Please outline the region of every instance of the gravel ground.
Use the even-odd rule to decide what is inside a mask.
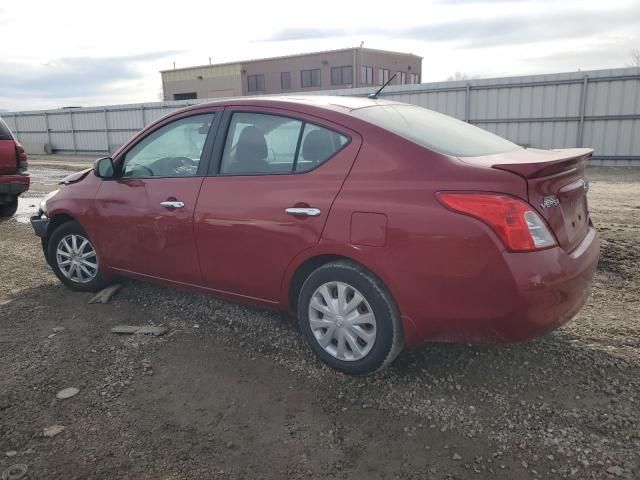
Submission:
[[[404,353],[388,371],[365,379],[342,376],[320,365],[305,346],[294,321],[280,314],[130,280],[108,305],[88,305],[91,295],[66,291],[45,266],[39,246],[28,225],[12,219],[0,223],[0,444],[0,472],[17,463],[28,467],[28,479],[105,479],[318,478],[487,479],[571,478],[580,479],[640,479],[640,282],[640,170],[594,169],[590,173],[592,215],[602,235],[602,255],[591,298],[575,320],[543,338],[510,346],[480,346],[429,344]],[[162,337],[113,335],[109,328],[121,324],[165,325],[170,330]],[[40,167],[34,170],[33,203],[62,173]],[[68,386],[81,390],[72,398],[61,400],[55,394]],[[52,438],[43,430],[57,424],[66,427]]]

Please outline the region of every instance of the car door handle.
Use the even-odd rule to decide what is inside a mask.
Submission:
[[[293,216],[318,216],[321,214],[321,210],[317,208],[307,207],[292,207],[284,209],[286,213]]]
[[[166,208],[183,208],[185,204],[183,202],[179,201],[162,201],[164,202],[160,202],[160,205]]]

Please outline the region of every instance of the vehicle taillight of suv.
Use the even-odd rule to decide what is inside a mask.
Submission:
[[[0,217],[10,217],[16,212],[18,204],[18,196],[29,189],[30,181],[28,170],[27,156],[24,149],[20,143],[15,140],[11,132],[5,123],[0,118]]]

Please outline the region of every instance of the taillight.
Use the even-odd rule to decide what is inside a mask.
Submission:
[[[439,192],[436,196],[444,205],[457,212],[469,215],[479,219],[491,227],[510,251],[532,251],[551,247],[556,245],[556,241],[542,218],[524,201],[507,195],[484,193],[461,193]]]
[[[17,162],[18,173],[24,175],[28,174],[28,162],[26,153],[24,149],[20,143],[15,142],[15,146]]]

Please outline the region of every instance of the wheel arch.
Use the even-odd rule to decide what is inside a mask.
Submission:
[[[110,282],[110,277],[105,268],[98,251],[81,224],[74,216],[66,212],[60,212],[50,218],[47,234],[43,239],[43,246],[46,258],[54,273],[63,284],[75,291],[95,292],[104,288]],[[67,251],[67,255],[85,253],[84,249],[88,242],[92,251],[90,255],[96,257],[95,264],[87,260],[94,270],[93,274],[85,268],[86,276],[80,273],[80,269],[75,269],[78,273],[76,279],[71,275],[63,270],[59,262],[60,256],[56,254],[61,243],[68,235],[79,235],[84,241],[77,247],[74,238],[71,248],[69,243],[65,243]],[[81,259],[88,258],[82,255]],[[74,249],[72,253],[70,248]]]
[[[343,255],[333,254],[318,254],[305,260],[297,266],[290,278],[287,290],[287,306],[293,313],[297,313],[297,309],[298,297],[304,282],[312,272],[323,265],[335,261],[340,260],[356,261]]]
[[[50,260],[48,257],[48,244],[52,233],[63,224],[73,221],[77,221],[73,216],[67,213],[59,213],[50,219],[50,222],[47,231],[46,236],[42,238],[42,245],[46,261],[50,264]]]
[[[285,280],[283,286],[282,304],[288,308],[292,314],[297,314],[297,299],[303,283],[314,270],[328,263],[339,260],[345,260],[356,264],[367,270],[372,274],[377,277],[387,290],[400,310],[388,280],[385,276],[358,257],[357,252],[345,251],[338,249],[316,249],[312,252],[308,251],[303,255],[298,256],[290,265],[285,274]]]
[[[68,213],[59,213],[50,219],[50,223],[47,232],[47,237],[49,237],[54,230],[64,223],[72,221],[76,221],[78,220]]]
[[[311,272],[323,265],[338,260],[346,260],[354,263],[364,268],[379,279],[388,292],[400,314],[406,344],[411,345],[418,343],[423,336],[411,318],[402,314],[402,308],[398,302],[391,283],[385,274],[378,269],[370,266],[367,262],[360,260],[357,251],[345,251],[340,248],[330,248],[326,247],[307,251],[297,257],[289,266],[285,274],[282,286],[281,303],[282,307],[292,314],[297,316],[297,301],[302,285]]]

